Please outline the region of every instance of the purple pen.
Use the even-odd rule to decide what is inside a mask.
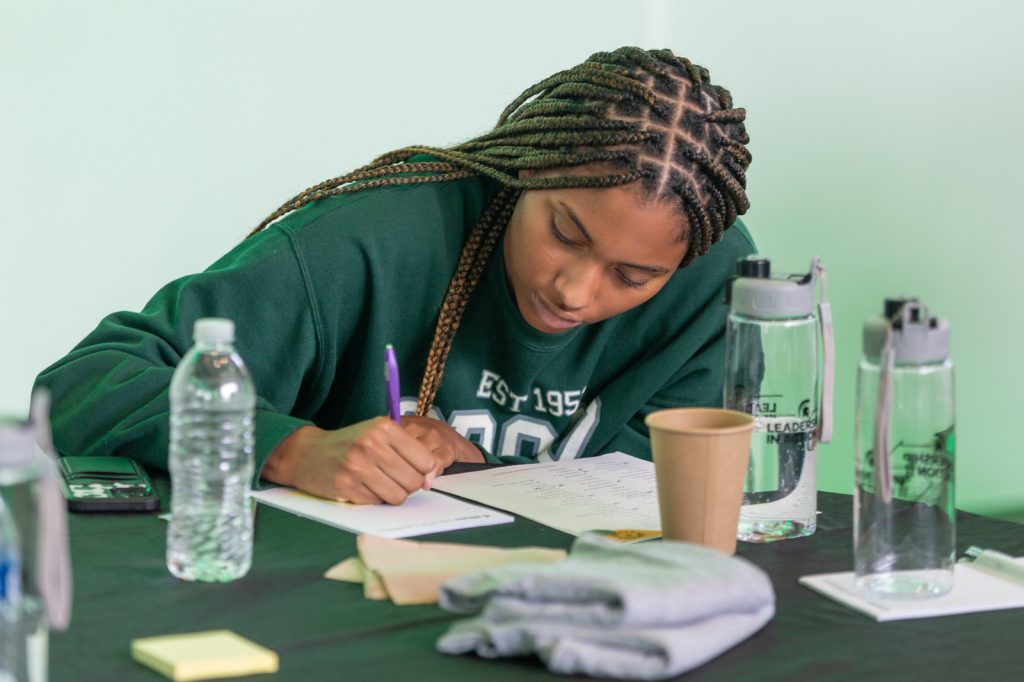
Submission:
[[[386,376],[389,413],[390,418],[398,424],[401,420],[399,375],[396,355],[392,344],[387,344],[385,348],[385,354]]]

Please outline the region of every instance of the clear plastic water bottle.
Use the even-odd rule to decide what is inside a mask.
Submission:
[[[27,678],[26,659],[26,634],[22,621],[22,589],[21,584],[22,568],[20,540],[13,517],[0,495],[0,682],[16,682]]]
[[[754,415],[755,423],[737,537],[748,542],[767,542],[809,535],[815,532],[817,508],[816,445],[830,439],[833,362],[831,318],[824,292],[824,272],[816,258],[809,274],[771,276],[769,259],[752,256],[737,262],[737,274],[729,289],[730,312],[727,325],[724,407]],[[821,303],[815,308],[815,281],[821,282]],[[825,373],[819,378],[819,360],[823,358]],[[819,345],[819,324],[822,340]]]
[[[927,307],[917,299],[887,299],[884,316],[867,320],[863,333],[864,352],[858,370],[855,446],[856,462],[854,542],[855,579],[858,587],[873,596],[896,599],[928,598],[948,593],[953,587],[955,548],[954,470],[955,437],[954,368],[949,356],[950,336],[948,323],[930,316]]]
[[[65,630],[71,621],[71,576],[66,517],[66,504],[56,481],[55,453],[52,446],[49,424],[49,401],[47,391],[38,389],[33,394],[30,421],[0,419],[0,681],[45,682],[48,674],[49,629]]]
[[[170,390],[171,418],[169,464],[172,486],[172,515],[168,530],[166,562],[169,570],[177,578],[210,582],[225,582],[245,576],[251,566],[253,538],[251,483],[254,472],[253,416],[256,394],[251,376],[234,347],[234,324],[230,319],[206,318],[196,321],[194,328],[194,347],[185,354],[173,376]]]

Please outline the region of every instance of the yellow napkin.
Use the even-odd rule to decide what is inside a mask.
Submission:
[[[274,672],[278,671],[278,657],[276,653],[228,630],[216,630],[195,633],[152,637],[133,640],[130,645],[132,658],[177,682],[185,682]]]
[[[357,538],[358,556],[346,560],[330,568],[324,576],[331,579],[364,584],[364,595],[370,599],[389,599],[399,605],[436,603],[441,584],[452,577],[504,564],[525,562],[551,563],[565,559],[565,550],[533,547],[507,549],[507,548],[446,543],[426,543],[362,535]]]

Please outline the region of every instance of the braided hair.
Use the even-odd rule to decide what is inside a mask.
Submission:
[[[614,51],[596,53],[580,65],[555,74],[530,87],[505,108],[492,131],[452,147],[409,146],[383,155],[361,168],[310,187],[281,205],[255,228],[250,236],[287,214],[317,199],[384,186],[452,181],[482,174],[502,185],[466,241],[441,306],[418,397],[417,414],[427,415],[441,383],[446,360],[467,303],[524,190],[584,187],[610,187],[639,182],[645,198],[676,201],[686,219],[687,251],[680,268],[709,249],[748,207],[745,172],[751,160],[742,108],[735,108],[728,90],[710,83],[708,70],[668,51],[624,47]],[[437,161],[411,162],[412,156],[427,154]],[[558,174],[559,170],[583,167],[584,173]],[[554,170],[540,177],[521,171]]]

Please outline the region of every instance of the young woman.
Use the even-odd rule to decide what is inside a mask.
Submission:
[[[746,212],[745,171],[750,161],[742,109],[735,109],[728,91],[710,83],[707,70],[667,51],[623,47],[551,76],[530,88],[508,106],[491,132],[451,148],[410,147],[387,154],[362,169],[309,188],[276,210],[244,241],[205,271],[167,284],[140,313],[116,312],[37,380],[52,391],[54,439],[62,454],[124,454],[153,467],[166,468],[170,377],[191,342],[192,325],[198,317],[221,316],[236,321],[238,350],[252,370],[259,395],[255,420],[257,469],[263,479],[331,498],[398,504],[454,461],[522,462],[581,457],[617,450],[649,458],[645,413],[669,405],[721,405],[725,306],[721,295],[736,260],[754,249],[736,216]],[[381,355],[387,342],[398,350],[405,416],[401,425],[380,417],[386,404]]]

